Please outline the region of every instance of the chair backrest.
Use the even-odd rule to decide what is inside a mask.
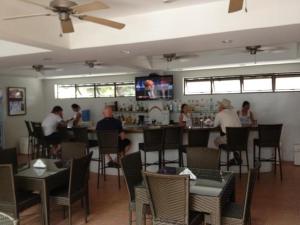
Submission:
[[[30,122],[25,120],[25,122],[28,133],[29,136],[33,136],[33,130]]]
[[[87,155],[81,158],[71,160],[70,172],[69,185],[69,191],[68,193],[69,197],[78,193],[82,193],[87,187],[87,185],[89,174],[89,168],[91,159],[93,152],[91,152]]]
[[[188,132],[188,146],[191,147],[206,147],[208,146],[209,136],[210,132],[209,129],[190,129]]]
[[[245,225],[247,221],[249,221],[251,215],[250,210],[251,212],[251,205],[254,188],[258,173],[259,173],[259,169],[260,165],[258,163],[257,166],[253,169],[251,169],[248,173],[248,177],[246,189],[244,201],[243,210],[243,220]]]
[[[226,127],[226,135],[227,139],[226,150],[230,150],[235,151],[237,150],[242,151],[247,151],[248,145],[249,128],[245,127]]]
[[[164,129],[164,149],[179,149],[182,145],[182,128],[180,127],[167,127],[165,128]]]
[[[143,179],[142,170],[142,163],[141,156],[140,152],[136,152],[124,156],[121,160],[121,165],[123,172],[125,180],[129,194],[130,200],[131,202],[135,201],[135,186],[142,183]]]
[[[8,149],[4,149],[0,150],[0,164],[12,164],[14,174],[15,173],[17,172],[18,165],[17,158],[17,152],[16,148],[10,148]]]
[[[164,139],[164,130],[161,128],[146,128],[143,130],[144,144],[144,150],[147,151],[160,151],[163,149]]]
[[[43,125],[39,122],[31,122],[32,127],[34,136],[39,140],[41,141],[44,140],[44,132],[42,126]]]
[[[97,132],[98,144],[99,148],[99,152],[103,154],[114,154],[119,152],[119,131],[117,130],[102,130]]]
[[[72,128],[74,136],[74,140],[77,142],[82,142],[86,144],[87,146],[89,141],[88,134],[88,129],[85,127],[75,127],[73,128]]]
[[[69,160],[77,158],[81,158],[85,156],[87,152],[85,143],[79,142],[63,142],[61,146],[62,146],[61,155],[62,160]]]
[[[260,146],[265,147],[272,147],[279,146],[282,128],[283,125],[281,124],[267,124],[269,125],[263,124],[259,124],[258,127],[259,142]]]
[[[63,143],[64,141],[66,142],[70,141],[72,138],[73,137],[72,134],[73,133],[71,129],[69,129],[65,126],[60,126],[59,128],[58,126],[58,130],[57,128],[59,134],[62,139]]]
[[[187,147],[187,167],[192,168],[208,169],[212,169],[216,170],[219,169],[219,165],[220,151],[219,149],[208,148],[202,147]]]
[[[3,225],[16,225],[18,224],[18,220],[17,220],[13,218],[9,215],[5,213],[1,212],[0,213],[0,224]]]
[[[189,217],[189,176],[170,175],[166,175],[147,172],[144,172],[144,178],[146,185],[149,197],[153,220],[154,224],[159,221],[159,222],[167,224],[175,224],[188,225]]]
[[[17,208],[15,186],[13,171],[13,168],[11,164],[1,164],[0,167],[0,211],[3,212],[7,213],[11,215],[15,218],[17,217]]]

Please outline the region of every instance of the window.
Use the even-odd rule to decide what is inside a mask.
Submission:
[[[77,85],[76,88],[76,98],[94,98],[95,94],[94,92],[95,88],[94,89],[94,84],[86,84],[82,85]]]
[[[296,77],[276,77],[276,80],[275,91],[300,91],[300,77],[298,76],[294,76]]]
[[[204,79],[202,80],[185,80],[185,85],[184,90],[186,95],[201,94],[211,94],[211,81],[208,79]]]
[[[115,97],[115,85],[113,84],[102,84],[104,85],[100,84],[102,85],[96,85],[95,89],[96,91],[96,97]]]
[[[253,92],[272,92],[272,77],[263,77],[259,78],[257,77],[255,78],[244,78],[243,81],[243,92],[248,92],[246,93]]]
[[[55,85],[55,88],[56,98],[60,99],[75,98],[75,85]]]
[[[116,86],[116,97],[120,97],[135,96],[135,85],[132,83],[117,83]]]
[[[225,79],[217,79],[213,81],[213,93],[215,94],[232,93],[240,93],[241,91],[240,78],[232,79],[227,79],[223,78]]]

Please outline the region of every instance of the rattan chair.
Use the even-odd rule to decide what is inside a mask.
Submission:
[[[2,149],[0,152],[0,164],[11,164],[13,166],[13,170],[14,174],[17,173],[18,167],[17,156],[17,152],[16,148],[9,148],[7,149]]]
[[[33,130],[30,122],[25,120],[25,124],[27,129],[28,135],[28,161],[30,161],[30,156],[33,160],[34,159],[35,153],[35,139]]]
[[[246,166],[248,170],[249,172],[249,165],[248,148],[248,144],[249,128],[245,127],[227,127],[226,130],[227,144],[224,144],[220,145],[220,149],[225,150],[227,154],[226,162],[224,163],[220,162],[220,166],[226,166],[228,171],[230,167],[234,165],[230,165],[230,161],[229,156],[230,156],[230,152],[238,152],[241,158],[242,158],[242,152],[245,152],[246,160],[246,165],[244,165],[241,163],[235,166],[239,166],[239,174],[241,178],[241,171],[242,166]]]
[[[202,215],[198,213],[193,213],[193,216],[190,216],[189,207],[189,176],[173,175],[166,175],[154,173],[144,172],[144,179],[146,186],[149,198],[152,215],[153,225],[177,225],[202,224]]]
[[[18,225],[18,220],[17,220],[13,218],[7,214],[2,212],[0,212],[0,225]]]
[[[140,152],[136,152],[124,156],[121,160],[121,166],[125,180],[129,196],[129,208],[128,206],[129,212],[129,225],[131,225],[133,221],[132,218],[132,212],[136,210],[135,203],[135,188],[137,185],[141,185],[143,183],[142,166],[141,156]]]
[[[101,164],[101,169],[102,173],[104,176],[104,180],[106,180],[106,168],[110,167],[106,164],[105,154],[116,154],[117,156],[117,161],[118,163],[120,158],[119,141],[119,131],[117,130],[102,130],[97,132],[99,151],[99,157],[98,159]],[[118,177],[118,184],[119,190],[121,186],[120,181],[120,168],[119,166],[115,169],[117,169]],[[99,188],[100,167],[100,163],[98,165],[97,188]]]
[[[86,147],[85,143],[79,142],[64,142],[62,143],[61,158],[63,160],[69,160],[77,158],[81,158],[85,156],[87,152],[86,151]]]
[[[144,170],[146,170],[147,166],[152,165],[158,165],[160,169],[162,165],[162,159],[161,161],[163,148],[164,142],[164,130],[161,128],[145,128],[143,131],[144,142],[143,143],[139,143],[139,150],[144,152]],[[158,163],[151,163],[147,163],[147,153],[150,152],[157,152],[158,154]]]
[[[183,167],[183,154],[186,153],[186,148],[189,147],[208,147],[208,143],[210,134],[210,130],[208,129],[189,129],[188,132],[188,144],[184,146],[183,145],[181,156],[181,164]]]
[[[87,218],[89,211],[88,187],[89,169],[91,159],[92,155],[92,151],[90,154],[84,157],[76,159],[72,159],[71,162],[70,171],[69,184],[67,188],[60,189],[53,191],[50,195],[51,200],[57,205],[61,205],[65,207],[68,207],[68,211],[69,225],[73,224],[72,223],[72,204],[75,202],[84,198],[85,218],[85,222],[87,222]]]
[[[182,162],[181,158],[182,156],[181,152],[182,146],[182,128],[180,127],[168,127],[164,128],[164,142],[162,154],[162,162],[164,167],[166,163],[178,163],[180,167]],[[166,161],[165,158],[165,152],[168,150],[178,150],[178,160],[172,161]]]
[[[200,147],[188,147],[187,150],[187,167],[191,168],[210,169],[216,170],[219,169],[219,165],[220,151],[219,149],[208,148]]]
[[[255,166],[256,162],[256,161],[261,162],[273,162],[274,164],[274,173],[276,174],[277,161],[279,163],[280,173],[280,178],[282,182],[282,172],[281,157],[280,140],[282,129],[283,124],[279,124],[265,125],[259,124],[258,127],[258,132],[259,138],[253,140],[253,163]],[[266,147],[274,149],[274,153],[273,157],[269,158],[261,158],[261,149]],[[259,149],[258,153],[258,157],[256,157],[256,147],[257,145]],[[278,153],[278,161],[277,158],[277,151]]]
[[[26,192],[21,190],[21,185],[16,185],[15,183],[12,164],[2,164],[0,167],[0,211],[10,215],[15,219],[19,219],[19,214],[20,212],[37,204],[40,203],[40,196],[31,192]],[[42,216],[42,211],[41,214]]]
[[[251,205],[254,188],[257,175],[259,170],[259,166],[254,167],[256,168],[250,170],[248,174],[248,178],[245,195],[244,199],[244,203],[242,205],[235,203],[231,202],[226,205],[223,209],[222,214],[222,225],[251,225]]]

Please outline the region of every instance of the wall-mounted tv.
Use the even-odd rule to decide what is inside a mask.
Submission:
[[[149,76],[145,77],[136,77],[135,80],[136,100],[156,100],[163,99],[168,100],[173,99],[174,91],[173,79],[173,75],[164,75],[162,76],[154,74],[154,75],[150,74]]]

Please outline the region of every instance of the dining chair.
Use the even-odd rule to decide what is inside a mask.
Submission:
[[[142,184],[143,183],[142,166],[141,154],[140,152],[136,152],[124,156],[121,160],[121,166],[125,181],[129,196],[129,208],[128,206],[129,212],[129,225],[131,225],[133,221],[132,218],[132,214],[135,210],[135,187]]]
[[[166,163],[178,163],[180,167],[182,162],[181,158],[182,156],[181,152],[182,144],[182,137],[183,133],[182,131],[182,127],[176,126],[173,127],[165,127],[164,130],[164,140],[162,154],[162,163],[165,168],[165,166]],[[165,152],[168,150],[177,150],[178,152],[178,160],[172,160],[174,161],[166,160],[165,157]]]
[[[162,165],[162,160],[161,160],[164,142],[164,130],[161,128],[144,128],[143,131],[143,135],[144,141],[143,143],[139,143],[139,150],[144,152],[144,170],[146,171],[147,166],[152,165],[158,165],[160,169]],[[158,163],[149,163],[147,161],[147,153],[149,153],[150,152],[157,152],[158,154]]]
[[[210,134],[210,130],[208,129],[189,129],[188,132],[188,144],[183,146],[182,149],[181,157],[182,161],[181,164],[183,167],[183,154],[186,154],[186,148],[189,147],[208,147],[209,138]]]
[[[14,174],[17,173],[18,167],[17,155],[17,151],[16,148],[9,148],[7,149],[2,149],[0,152],[0,164],[11,164],[13,168],[13,172]]]
[[[117,161],[118,163],[120,159],[119,140],[119,131],[117,130],[102,130],[97,132],[98,143],[99,151],[98,159],[99,161],[98,165],[97,184],[97,188],[99,188],[100,168],[100,161],[101,163],[101,170],[104,177],[104,181],[106,181],[106,168],[109,168],[110,166],[106,164],[106,159],[105,155],[109,154],[113,154],[117,155]],[[118,177],[118,184],[119,190],[121,186],[120,181],[120,166],[116,166],[118,167],[114,167],[117,169]]]
[[[254,188],[260,165],[258,167],[258,165],[253,169],[251,169],[248,173],[248,177],[245,194],[244,201],[242,205],[238,204],[234,202],[230,202],[225,205],[222,212],[222,225],[251,225],[251,205],[253,194]]]
[[[72,225],[72,204],[75,202],[84,198],[85,217],[85,221],[87,224],[87,220],[89,209],[88,188],[89,168],[91,159],[93,152],[89,153],[91,154],[85,156],[81,158],[73,159],[71,160],[70,169],[69,183],[67,188],[58,189],[50,193],[50,197],[53,202],[58,205],[62,205],[64,208],[68,206],[68,211],[69,225]]]
[[[15,219],[19,220],[19,214],[20,212],[33,206],[40,203],[40,195],[30,192],[26,192],[21,190],[21,184],[15,183],[13,171],[13,164],[1,164],[0,167],[0,212],[3,212],[9,215]],[[41,210],[41,216],[42,214],[42,208]]]
[[[79,142],[63,142],[61,145],[62,149],[61,150],[61,159],[64,160],[70,160],[76,158],[81,158],[85,156],[87,152],[86,151],[86,147],[85,143]]]
[[[151,207],[153,225],[177,225],[202,224],[203,219],[203,215],[199,213],[190,213],[189,208],[189,175],[168,175],[146,172],[144,172],[144,179],[150,203],[150,209]]]
[[[191,168],[208,169],[218,170],[219,168],[220,150],[218,149],[209,148],[201,147],[189,147],[185,150],[187,150],[187,167]]]
[[[30,122],[26,120],[25,119],[25,124],[27,129],[28,135],[28,161],[30,161],[30,156],[32,160],[33,158],[34,160],[35,150],[35,139],[33,131],[33,129]]]
[[[274,172],[276,175],[276,171],[277,163],[279,163],[280,175],[281,182],[283,178],[282,175],[281,155],[280,142],[281,134],[283,125],[281,124],[271,124],[267,125],[259,124],[258,127],[258,134],[259,138],[253,140],[253,165],[255,165],[257,161],[260,162],[272,162],[274,165]],[[261,155],[262,148],[272,148],[274,149],[274,153],[272,157],[268,158],[262,158]],[[256,146],[258,146],[258,155],[256,158]],[[278,161],[277,158],[277,152],[278,154]],[[259,175],[258,173],[258,177],[259,179]]]
[[[17,220],[13,218],[9,215],[5,213],[1,212],[0,213],[0,224],[3,225],[18,225],[18,220]]]
[[[249,163],[248,150],[248,146],[249,128],[247,127],[226,127],[226,132],[227,142],[226,144],[222,144],[220,145],[220,149],[225,151],[226,153],[226,162],[221,162],[220,160],[220,166],[226,166],[228,171],[231,166],[239,166],[239,175],[241,179],[241,176],[242,166],[246,166],[249,172]],[[246,161],[246,165],[242,165],[242,161],[240,162],[236,165],[231,165],[230,162],[230,153],[232,152],[238,152],[241,159],[242,157],[242,152],[245,152]]]

